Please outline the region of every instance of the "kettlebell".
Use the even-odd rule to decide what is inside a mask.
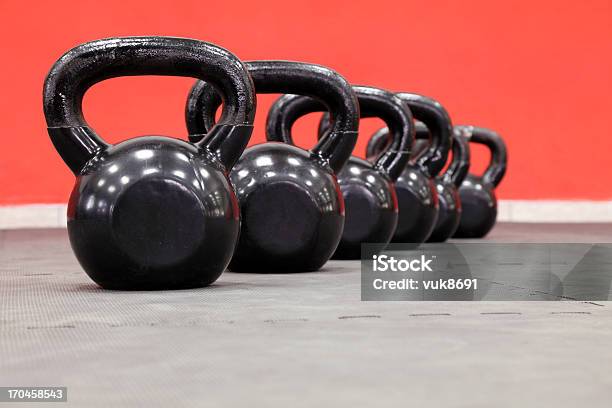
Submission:
[[[399,176],[409,160],[414,128],[412,116],[406,105],[394,94],[379,88],[364,86],[352,86],[358,99],[361,118],[378,117],[384,120],[391,132],[391,142],[386,150],[372,163],[352,155],[348,162],[338,174],[339,185],[344,197],[346,216],[342,237],[333,258],[338,259],[361,259],[361,243],[388,243],[392,237],[397,224],[398,213],[397,198],[395,193],[394,182]],[[283,95],[272,105],[267,118],[267,139],[293,144],[291,129],[296,120],[306,114],[325,110],[324,106],[312,98],[294,95]],[[329,120],[320,122],[328,124]],[[319,133],[322,138],[325,132]]]
[[[267,142],[247,148],[230,175],[240,204],[242,218],[241,235],[229,269],[235,271],[270,272],[317,271],[332,256],[340,240],[344,224],[344,203],[336,175],[348,160],[356,142],[359,119],[359,106],[356,97],[347,81],[335,71],[318,65],[284,61],[254,61],[246,63],[257,93],[288,93],[306,95],[316,99],[332,112],[333,122],[332,129],[309,151],[285,143]],[[200,81],[193,86],[186,107],[186,120],[194,141],[197,134],[205,135],[213,126],[215,112],[221,101],[213,85]]]
[[[495,132],[486,128],[470,126],[457,126],[458,131],[471,143],[484,144],[491,151],[491,158],[488,166],[481,177],[471,173],[467,175],[459,189],[459,193],[463,209],[459,226],[454,235],[457,238],[481,238],[487,235],[494,226],[497,215],[497,202],[495,190],[505,175],[507,164],[507,150],[503,139]]]
[[[434,180],[439,200],[439,210],[436,225],[426,242],[443,242],[450,238],[458,228],[462,210],[458,189],[467,174],[469,163],[469,148],[466,140],[458,129],[453,129],[452,138],[452,159],[447,169]],[[417,130],[413,158],[418,157],[426,151],[430,134],[425,125],[419,122],[417,126]],[[388,137],[388,132],[386,128],[382,128],[373,135],[368,146],[368,153],[373,156],[383,147]]]
[[[51,142],[77,179],[68,203],[68,231],[70,242],[77,259],[90,278],[103,288],[128,290],[197,288],[214,282],[229,264],[239,234],[239,212],[237,200],[227,175],[247,144],[252,132],[256,100],[252,82],[244,65],[230,52],[213,44],[189,39],[151,36],[104,39],[83,44],[67,52],[51,68],[44,85],[44,112]],[[106,143],[85,121],[82,109],[83,95],[92,85],[109,78],[135,75],[187,76],[204,79],[215,85],[225,100],[222,119],[200,142],[192,143],[168,137],[148,136],[129,139],[114,145]]]
[[[411,159],[396,182],[395,186],[398,198],[399,210],[398,225],[392,241],[400,243],[421,243],[426,241],[432,233],[437,222],[439,209],[439,198],[434,178],[445,166],[451,144],[451,137],[452,131],[450,119],[445,109],[436,101],[428,97],[411,93],[396,93],[408,105],[415,119],[423,123],[425,127],[417,123],[416,137],[432,137],[429,145]],[[377,155],[388,141],[388,135],[386,130],[381,130],[370,139],[366,152],[367,160],[375,160]]]

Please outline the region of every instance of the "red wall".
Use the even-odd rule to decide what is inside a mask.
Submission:
[[[506,138],[510,153],[509,172],[499,191],[502,199],[612,199],[610,152],[612,145],[611,111],[612,33],[612,8],[610,0],[568,1],[396,1],[274,1],[262,2],[239,0],[232,2],[128,0],[25,2],[21,0],[0,0],[2,55],[0,71],[1,140],[0,145],[0,204],[66,202],[74,178],[54,150],[46,133],[41,104],[41,88],[48,69],[62,53],[81,42],[111,36],[159,34],[199,38],[224,46],[243,59],[292,59],[322,63],[339,71],[352,82],[423,93],[436,98],[446,106],[456,123],[472,123],[496,129]],[[149,133],[184,136],[183,107],[191,79],[145,77],[116,79],[96,85],[86,97],[86,116],[98,132],[111,141]],[[263,124],[270,96],[259,97],[259,111],[253,143],[263,140]],[[313,120],[299,125],[300,144],[306,145],[315,138]],[[363,132],[358,148],[361,153],[367,132]],[[370,132],[375,125],[362,126]]]

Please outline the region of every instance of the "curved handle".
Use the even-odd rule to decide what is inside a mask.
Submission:
[[[415,118],[425,124],[429,130],[431,135],[431,141],[426,152],[420,156],[416,158],[415,162],[419,166],[431,177],[434,177],[442,170],[446,163],[451,145],[452,129],[452,122],[446,110],[440,103],[433,99],[422,95],[402,92],[396,94],[406,103],[407,103]]]
[[[227,169],[231,168],[246,146],[251,135],[256,103],[253,85],[245,67],[239,59],[227,50],[209,43],[190,39],[170,37],[147,36],[104,39],[86,43],[76,47],[64,54],[52,67],[45,81],[43,93],[44,112],[50,136],[56,148],[66,163],[75,174],[79,173],[84,165],[101,151],[109,147],[89,126],[83,117],[82,102],[85,92],[93,85],[103,80],[121,76],[150,75],[185,76],[204,79],[212,83],[223,96],[225,103],[223,115],[218,127],[208,135],[199,145],[215,153]]]
[[[316,99],[332,112],[333,124],[331,131],[321,139],[311,151],[314,156],[329,164],[334,172],[339,172],[350,156],[356,142],[359,119],[359,105],[349,83],[338,73],[328,68],[313,64],[285,61],[253,61],[245,63],[254,82],[257,93],[285,93],[309,96]],[[205,134],[214,122],[214,113],[221,102],[210,85],[200,81],[194,85],[189,95],[186,107],[186,119],[188,128],[191,133]],[[279,140],[273,138],[267,140]]]
[[[366,159],[370,161],[375,161],[378,156],[385,150],[389,143],[389,135],[388,128],[384,127],[374,133],[371,137],[366,146]],[[415,121],[415,141],[412,146],[411,159],[416,158],[425,153],[428,143],[418,143],[430,139],[429,129],[420,121]],[[321,120],[319,132],[323,132],[325,129],[324,122]]]
[[[410,158],[411,147],[414,137],[414,123],[410,111],[402,101],[392,93],[379,88],[364,86],[353,86],[353,90],[357,96],[360,108],[360,118],[378,117],[385,121],[392,134],[391,142],[377,159],[374,166],[388,174],[391,180],[395,181],[404,169]],[[289,95],[283,95],[272,106],[269,112],[267,120],[267,133],[270,138],[283,141],[287,143],[292,143],[291,128],[298,118],[308,113],[320,111],[324,111],[325,107],[308,97]],[[329,117],[327,113],[321,120],[319,128],[319,137],[323,137],[328,131]]]
[[[468,173],[470,162],[470,152],[467,140],[460,128],[455,127],[453,130],[452,159],[447,169],[442,176],[445,181],[446,182],[454,184],[458,189]]]
[[[453,129],[451,146],[452,154],[452,159],[447,168],[440,176],[445,183],[451,183],[459,188],[467,175],[470,163],[470,153],[468,143],[466,138],[463,134],[462,130],[456,127]],[[428,150],[430,135],[429,129],[421,122],[416,122],[416,142],[425,142],[423,143],[415,143],[413,157],[417,159]],[[377,147],[376,144],[380,144],[385,142],[384,138],[388,137],[386,132],[386,128],[382,128],[373,135],[368,144],[368,149],[375,152]]]
[[[292,135],[292,128],[295,122],[301,117],[311,113],[326,111],[326,107],[316,99],[293,94],[284,94],[277,99],[270,107],[266,121],[266,136],[268,140],[283,142],[287,144],[295,145]],[[360,115],[362,114],[361,105],[360,107]]]
[[[468,141],[484,145],[488,147],[491,153],[491,159],[482,177],[484,184],[490,184],[495,187],[501,182],[505,174],[507,166],[507,148],[501,136],[492,130],[480,127],[468,126],[456,126],[462,134]]]

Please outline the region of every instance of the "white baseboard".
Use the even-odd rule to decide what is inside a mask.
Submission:
[[[66,218],[67,206],[64,204],[31,204],[29,205],[5,206],[0,206],[0,229],[35,228],[66,228]]]
[[[553,222],[564,223],[612,222],[612,201],[581,201],[547,200],[500,200],[498,208],[498,220],[509,222]]]
[[[505,222],[547,222],[551,223],[558,222],[569,223],[592,222],[612,222],[612,201],[573,201],[551,200],[500,200],[498,211],[498,221]],[[0,229],[35,228],[66,228],[66,204],[33,204],[32,205],[0,206]]]

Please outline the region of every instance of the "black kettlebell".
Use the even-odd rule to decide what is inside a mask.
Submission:
[[[392,237],[397,224],[398,212],[394,183],[408,163],[414,130],[412,115],[402,100],[392,93],[378,88],[363,86],[353,86],[353,90],[358,98],[361,118],[378,117],[385,121],[392,134],[391,142],[374,164],[352,155],[342,170],[338,174],[339,185],[344,197],[346,212],[346,218],[341,241],[333,257],[337,259],[359,259],[361,255],[361,243],[388,243]],[[283,95],[273,104],[269,112],[267,122],[267,139],[293,144],[291,129],[296,120],[309,113],[323,111],[325,107],[312,98],[294,95]],[[326,120],[320,123],[330,123]],[[319,134],[323,136],[325,132]]]
[[[241,236],[229,269],[236,271],[271,272],[316,271],[332,256],[340,240],[344,223],[344,201],[335,175],[346,163],[356,142],[359,119],[359,107],[356,97],[347,81],[335,71],[318,65],[283,61],[256,61],[246,63],[258,93],[289,93],[306,95],[318,99],[333,115],[333,129],[309,151],[284,143],[268,142],[247,148],[230,175],[239,200],[242,217]],[[187,124],[192,134],[198,133],[205,134],[213,125],[215,111],[221,102],[214,87],[199,81],[191,90],[186,109]]]
[[[133,290],[186,288],[207,285],[215,281],[229,264],[239,233],[239,205],[226,175],[247,144],[251,134],[256,101],[252,82],[244,65],[230,52],[212,44],[190,39],[162,37],[129,37],[94,41],[78,46],[62,56],[51,69],[44,84],[44,111],[51,140],[62,158],[77,178],[68,205],[68,234],[76,257],[90,278],[104,288]],[[168,137],[152,136],[134,138],[112,145],[105,143],[85,121],[82,110],[82,100],[86,90],[96,83],[109,78],[135,75],[157,75],[186,76],[204,79],[214,84],[226,101],[221,122],[210,130],[206,138],[195,144]]]
[[[467,175],[469,164],[469,148],[467,142],[458,129],[454,129],[452,135],[452,159],[446,170],[435,178],[435,184],[439,200],[439,210],[436,225],[426,242],[443,242],[452,237],[459,225],[462,210],[461,201],[457,190]],[[413,158],[417,158],[426,151],[430,134],[426,126],[418,121],[417,126],[416,140],[414,146]],[[368,151],[370,155],[378,154],[379,150],[383,148],[388,139],[388,133],[387,128],[382,128],[373,135],[368,146]]]
[[[459,188],[459,193],[463,209],[459,226],[453,237],[460,238],[481,238],[488,234],[495,224],[497,213],[497,202],[495,190],[505,175],[507,164],[507,150],[503,139],[495,132],[485,128],[470,126],[457,126],[458,131],[471,143],[476,143],[486,145],[491,153],[491,160],[482,177],[469,173]]]
[[[414,155],[396,182],[395,186],[398,198],[399,210],[398,226],[391,242],[420,243],[425,242],[431,235],[437,222],[439,209],[439,199],[434,178],[445,166],[451,144],[452,129],[450,119],[445,109],[436,101],[425,96],[409,93],[396,93],[408,105],[415,119],[423,123],[425,127],[417,122],[416,137],[431,137],[431,141],[426,148]],[[366,152],[367,159],[372,161],[388,142],[388,135],[386,130],[381,130],[370,139]]]

